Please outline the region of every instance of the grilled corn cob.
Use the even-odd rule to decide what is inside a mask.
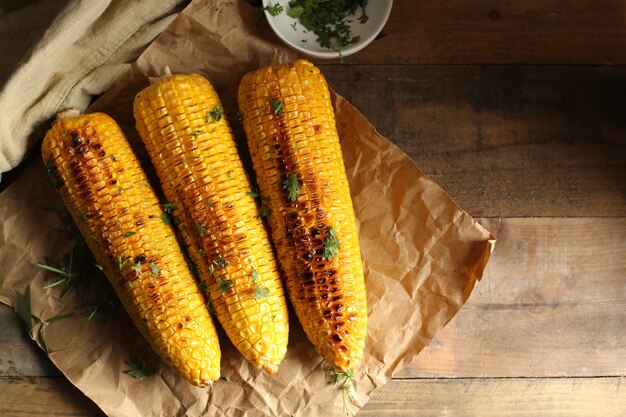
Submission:
[[[174,214],[185,243],[196,266],[203,286],[207,289],[213,309],[231,341],[249,362],[274,374],[286,352],[288,336],[288,317],[284,293],[271,247],[254,199],[249,181],[237,152],[235,140],[222,111],[222,105],[214,89],[204,77],[196,74],[167,76],[155,82],[136,96],[134,106],[137,129],[148,150],[161,182],[165,195],[174,208]]]
[[[272,238],[282,270],[286,277],[286,287],[298,317],[308,337],[326,361],[341,370],[353,370],[362,357],[367,325],[367,311],[364,280],[356,224],[327,84],[317,68],[308,61],[299,60],[292,64],[265,68],[246,74],[239,87],[238,101],[259,187],[273,213],[269,218]]]
[[[115,121],[103,113],[80,115],[77,110],[69,110],[60,114],[43,140],[42,155],[50,176],[90,248],[135,324],[162,359],[195,385],[204,386],[220,377],[220,351],[216,331],[201,292],[192,275],[181,251],[171,227],[163,223],[163,214],[159,202],[129,144]]]

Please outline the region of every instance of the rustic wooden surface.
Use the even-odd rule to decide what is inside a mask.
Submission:
[[[433,2],[397,0],[383,37],[342,65],[333,62],[321,65],[332,87],[358,107],[381,132],[399,146],[463,207],[496,235],[499,241],[483,278],[460,313],[413,362],[373,396],[359,416],[591,416],[614,417],[626,415],[626,175],[626,37],[626,1],[569,1]],[[0,416],[102,416],[96,406],[63,378],[24,333],[10,309],[0,305]],[[4,176],[3,185],[19,174]]]

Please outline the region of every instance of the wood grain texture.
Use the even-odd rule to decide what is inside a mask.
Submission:
[[[564,378],[512,379],[472,379],[394,380],[373,395],[370,401],[358,415],[360,417],[377,417],[382,416],[405,417],[428,417],[443,416],[466,417],[494,417],[498,416],[517,417],[597,417],[623,417],[626,410],[626,377],[615,377],[611,378]]]
[[[346,63],[389,64],[579,64],[626,64],[626,3],[621,0],[606,0],[599,2],[588,0],[528,0],[522,1],[508,0],[495,2],[454,0],[442,1],[396,0],[382,37],[371,44],[362,52],[346,59]]]
[[[605,378],[473,379],[442,379],[394,380],[374,394],[366,406],[357,415],[361,417],[395,416],[425,417],[447,415],[458,417],[473,416],[487,417],[492,416],[530,417],[535,416],[572,417],[621,417],[626,409],[626,378],[622,377]],[[21,379],[0,378],[0,415],[7,417],[38,416],[63,416],[100,417],[104,415],[93,403],[62,377]]]
[[[322,69],[332,87],[355,105],[381,133],[405,151],[421,169],[443,188],[471,215],[482,217],[569,216],[626,216],[626,116],[626,68],[482,66],[361,66],[324,65]]]
[[[33,377],[28,378],[0,377],[0,415],[7,417],[39,416],[43,417],[62,416],[85,417],[101,417],[106,416],[95,404],[66,379],[62,377],[37,378]]]
[[[0,303],[0,377],[49,376],[59,376],[60,372],[52,364],[42,350],[37,347],[27,334],[25,327],[14,312],[7,306]]]
[[[466,304],[452,321],[410,365],[396,376],[403,377],[521,377],[626,375],[626,337],[626,218],[609,219],[595,218],[563,219],[479,219],[497,237],[498,241],[482,280],[476,287]]]

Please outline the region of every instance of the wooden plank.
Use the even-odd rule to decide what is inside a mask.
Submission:
[[[392,64],[546,64],[626,64],[626,3],[622,0],[606,0],[601,3],[585,0],[507,0],[498,2],[453,0],[435,2],[408,0],[396,0],[382,37],[371,44],[363,51],[346,59],[346,63]]]
[[[34,377],[28,378],[0,377],[0,415],[7,417],[44,416],[102,417],[106,415],[87,397],[63,377],[38,378]]]
[[[410,365],[396,376],[403,377],[517,377],[626,375],[626,256],[626,219],[583,218],[577,219],[479,219],[499,239],[483,277],[466,304],[452,321]]]
[[[7,306],[0,304],[0,353],[0,377],[11,376],[17,377],[30,376],[58,376],[60,373],[44,353],[30,338],[15,313]]]
[[[472,416],[499,416],[524,417],[549,415],[555,417],[621,417],[626,409],[626,378],[622,377],[604,378],[475,379],[393,380],[375,393],[362,411],[356,414],[360,417],[440,416],[444,413],[457,417]],[[93,403],[62,377],[48,378],[14,379],[0,378],[0,415],[9,417],[34,416],[80,416],[99,417],[104,415]]]
[[[625,68],[480,66],[359,66],[325,65],[322,69],[332,87],[358,107],[380,132],[400,147],[471,215],[482,217],[568,216],[626,216],[626,119],[622,110],[626,108]]]
[[[622,377],[605,378],[485,379],[394,380],[373,395],[370,401],[358,415],[360,417],[392,417],[413,416],[427,417],[434,416],[475,417],[505,416],[512,417],[548,416],[555,417],[623,417],[626,410],[626,378]]]

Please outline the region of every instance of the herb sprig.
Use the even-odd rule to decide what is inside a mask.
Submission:
[[[329,226],[328,231],[328,237],[324,241],[324,246],[323,259],[330,260],[334,258],[341,247],[340,242],[333,228]]]
[[[302,186],[299,181],[296,173],[294,171],[287,179],[282,182],[282,189],[288,192],[288,200],[292,202],[297,200],[298,194],[302,189]]]
[[[340,371],[331,365],[326,366],[326,373],[331,377],[330,384],[333,385],[338,385],[342,393],[343,412],[347,415],[349,414],[348,403],[353,401],[353,387],[352,380],[354,376],[354,372],[350,370],[346,371]]]
[[[124,371],[127,374],[135,378],[140,379],[146,378],[156,374],[156,369],[150,368],[142,361],[138,357],[132,356],[124,362],[132,369]]]
[[[264,7],[263,9],[267,12],[273,17],[277,16],[281,13],[282,13],[284,9],[283,6],[278,3],[273,4],[275,5],[269,5]]]

